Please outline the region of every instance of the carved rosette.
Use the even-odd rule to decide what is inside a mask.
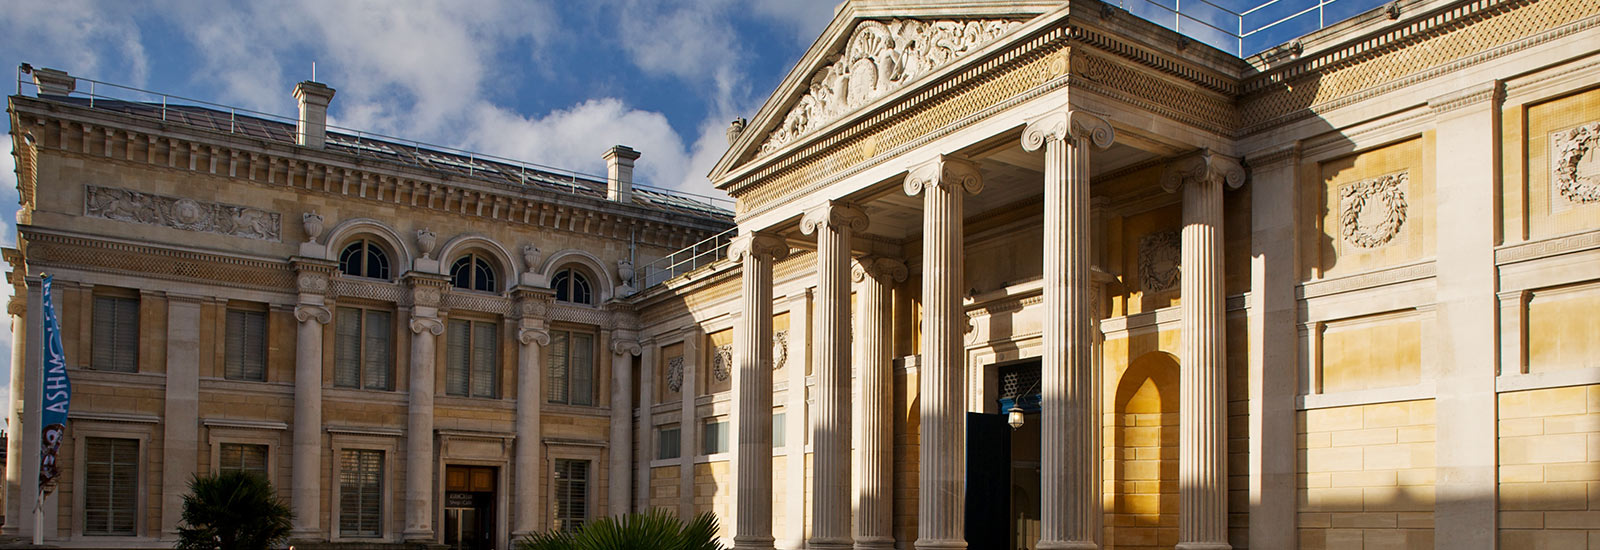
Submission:
[[[733,368],[733,344],[725,344],[716,348],[712,362],[712,375],[716,381],[727,381],[731,376]]]
[[[1403,186],[1408,183],[1408,172],[1403,171],[1356,182],[1340,188],[1340,233],[1345,241],[1358,248],[1375,248],[1387,244],[1398,234],[1406,220],[1407,204]]]
[[[684,376],[684,357],[678,356],[667,359],[666,376],[667,386],[672,392],[677,393],[682,391]]]
[[[202,232],[277,242],[281,240],[281,214],[249,207],[196,201],[191,199],[164,196],[122,189],[85,185],[85,215],[125,222],[163,226],[188,231]]]
[[[788,330],[774,332],[773,340],[773,349],[772,353],[773,369],[775,370],[783,368],[786,364],[788,353]]]
[[[1147,234],[1141,237],[1139,247],[1139,272],[1141,289],[1151,292],[1160,292],[1176,288],[1180,280],[1181,237],[1179,231],[1161,231]]]
[[[886,21],[861,21],[842,50],[812,76],[806,92],[790,109],[760,147],[762,154],[770,153],[876,99],[901,88],[913,81],[985,46],[1019,26],[1022,22],[1007,20],[935,20],[894,19]]]
[[[1555,133],[1551,136],[1552,164],[1552,180],[1559,195],[1574,204],[1588,204],[1600,202],[1600,174],[1596,174],[1595,163],[1593,152],[1600,140],[1600,120]],[[1580,170],[1589,166],[1591,170]]]

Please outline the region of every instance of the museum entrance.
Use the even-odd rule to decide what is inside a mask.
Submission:
[[[453,550],[493,550],[495,530],[494,515],[496,468],[471,466],[447,466],[444,520],[444,543]]]
[[[1031,550],[1036,548],[1040,534],[1041,482],[1040,469],[1040,359],[1034,358],[996,367],[998,390],[997,414],[967,413],[966,539],[971,550]]]

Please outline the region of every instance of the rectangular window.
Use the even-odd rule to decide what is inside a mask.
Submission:
[[[657,447],[658,451],[656,459],[660,460],[675,459],[681,457],[681,429],[675,425],[670,427],[662,427],[657,430],[658,442]]]
[[[729,452],[729,421],[725,420],[709,420],[704,424],[703,441],[703,454],[708,455]]]
[[[268,457],[268,445],[224,443],[220,445],[219,468],[221,472],[242,471],[253,473],[268,479],[267,461]]]
[[[335,344],[335,387],[342,387],[388,391],[392,389],[393,354],[391,341],[393,329],[391,312],[350,307],[341,307],[337,309]]]
[[[590,406],[594,405],[594,335],[585,333],[566,331],[551,331],[551,341],[548,354],[549,374],[548,402]]]
[[[457,320],[451,320],[449,324],[447,357],[446,394],[454,396],[494,398],[498,396],[498,324],[490,322]]]
[[[225,377],[232,380],[265,381],[267,338],[267,312],[229,309],[226,316]]]
[[[556,515],[553,530],[560,532],[574,532],[583,526],[587,517],[587,501],[589,469],[590,462],[583,460],[565,460],[559,459],[554,461],[555,475],[553,491],[556,502]]]
[[[340,535],[344,537],[381,537],[382,488],[384,469],[384,452],[379,450],[345,449],[341,454],[340,479],[340,512],[339,525]]]
[[[138,351],[139,299],[96,295],[94,302],[92,331],[93,347],[91,366],[98,370],[125,372],[136,372],[138,367],[137,359]]]
[[[773,446],[776,448],[786,446],[786,413],[780,413],[773,414],[772,438]]]
[[[86,437],[84,505],[84,534],[89,535],[117,535],[130,536],[136,534],[136,522],[139,451],[139,440],[123,439]]]

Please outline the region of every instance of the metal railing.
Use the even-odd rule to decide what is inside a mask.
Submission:
[[[700,268],[711,264],[725,257],[732,238],[738,231],[734,228],[705,239],[644,266],[642,272],[644,279],[643,288],[649,288],[675,277],[692,272]]]
[[[1269,0],[1248,6],[1249,0],[1114,0],[1114,5],[1135,15],[1242,58],[1256,54],[1389,2],[1389,0]]]
[[[595,191],[592,184],[605,185],[608,177],[350,128],[327,125],[327,142],[359,156],[373,156],[393,160],[400,155],[397,146],[415,159],[415,165],[437,171],[499,181],[503,180],[527,186],[536,183],[542,188],[563,190],[575,194]],[[287,125],[291,140],[298,119],[81,77],[74,76],[75,88],[64,97],[84,99],[90,108],[111,108],[137,105],[155,114],[129,109],[118,111],[131,116],[190,123],[202,121],[214,130],[272,137],[273,129],[262,122]],[[730,199],[635,183],[632,188],[688,202],[719,217],[731,217],[735,203]],[[23,75],[33,73],[32,65],[22,63],[17,72],[17,96],[30,88],[38,98],[40,86]],[[225,121],[215,117],[223,114],[228,117]],[[197,107],[212,113],[195,112]]]

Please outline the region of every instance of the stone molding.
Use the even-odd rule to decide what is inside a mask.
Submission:
[[[1487,84],[1471,87],[1428,100],[1428,105],[1431,112],[1436,115],[1443,114],[1483,103],[1503,97],[1504,86],[1499,80]]]
[[[187,198],[172,197],[117,188],[85,185],[84,214],[91,217],[191,231],[277,242],[281,242],[281,214],[249,207],[198,201]]]
[[[873,100],[882,97],[983,47],[1022,25],[1019,21],[999,19],[983,20],[941,20],[891,19],[887,21],[864,20],[859,22],[842,51],[830,57],[831,62],[814,73],[808,84],[808,90],[786,113],[760,146],[760,155],[767,155],[854,111]]]
[[[287,262],[215,254],[57,234],[23,228],[19,239],[28,243],[28,266],[40,269],[59,266],[80,270],[121,275],[133,274],[160,279],[205,283],[279,291],[291,291],[297,286],[295,272]]]
[[[1511,245],[1496,249],[1495,260],[1497,264],[1507,264],[1534,260],[1586,250],[1600,248],[1600,230]]]
[[[1392,285],[1396,283],[1433,278],[1436,272],[1436,265],[1431,261],[1406,265],[1356,275],[1303,283],[1296,287],[1296,299],[1307,299]]]
[[[1396,237],[1406,221],[1408,207],[1403,186],[1408,183],[1408,171],[1402,171],[1344,185],[1339,189],[1340,201],[1340,235],[1347,243],[1360,248],[1377,248],[1389,243]],[[1366,210],[1375,207],[1381,209],[1379,213],[1383,218],[1376,223],[1370,223],[1372,217]]]
[[[1575,204],[1588,204],[1600,202],[1600,176],[1583,176],[1579,174],[1579,164],[1587,158],[1592,163],[1600,164],[1600,160],[1594,159],[1594,151],[1600,144],[1600,121],[1594,121],[1552,134],[1549,146],[1554,160],[1550,179],[1561,197]]]

